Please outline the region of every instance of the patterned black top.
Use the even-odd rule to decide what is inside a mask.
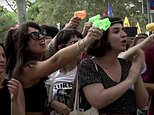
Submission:
[[[94,64],[94,62],[90,59],[87,58],[87,59],[82,60],[79,66],[79,87],[82,104],[80,106],[86,110],[90,108],[90,106],[85,97],[82,89],[86,86],[95,83],[102,83],[105,89],[112,87],[118,84],[118,83],[112,80],[99,65]],[[120,114],[131,113],[135,111],[136,111],[135,95],[134,92],[133,88],[131,88],[127,90],[119,99],[105,107],[100,109],[99,110],[100,113],[113,114]],[[124,81],[127,78],[128,74],[131,64],[125,60],[119,58],[119,61],[122,69],[122,73],[120,82]]]

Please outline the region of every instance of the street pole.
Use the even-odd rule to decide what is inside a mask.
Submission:
[[[150,17],[150,1],[148,0],[146,0],[147,6],[147,11],[148,23],[150,23],[151,22]]]
[[[141,0],[142,8],[142,14],[144,14],[144,0]]]

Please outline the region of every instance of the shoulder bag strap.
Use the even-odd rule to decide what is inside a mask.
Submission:
[[[77,70],[74,81],[72,88],[70,99],[69,106],[69,108],[73,110],[74,108],[73,109],[74,105],[73,107],[75,100],[76,96],[75,98],[76,95],[77,90],[78,91],[77,87],[78,89],[77,85],[78,75],[78,68]]]

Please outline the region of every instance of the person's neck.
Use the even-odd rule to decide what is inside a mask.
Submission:
[[[97,57],[95,58],[96,62],[97,63],[102,65],[106,67],[107,67],[117,64],[119,62],[118,59],[118,54],[117,53],[109,52],[107,53],[103,56],[101,57]]]

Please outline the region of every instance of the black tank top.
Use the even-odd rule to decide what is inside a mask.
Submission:
[[[0,91],[0,115],[11,115],[11,100],[9,91],[7,86],[8,82],[7,80],[4,80],[3,85],[2,83],[3,87]]]
[[[29,88],[24,88],[25,100],[26,112],[43,112],[45,110],[47,103],[47,98],[48,100],[47,95],[47,91],[45,85],[44,80],[40,80],[37,84]]]

